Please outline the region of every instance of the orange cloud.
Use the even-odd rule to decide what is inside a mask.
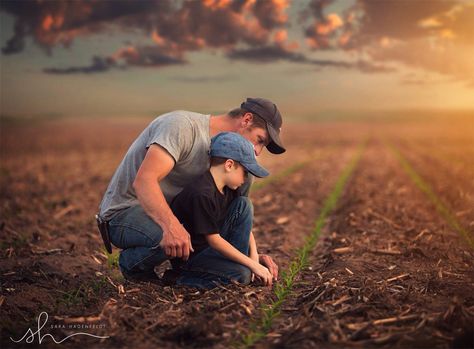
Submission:
[[[288,37],[287,31],[283,29],[276,31],[274,35],[274,42],[279,44],[283,44],[287,39]]]
[[[352,34],[350,31],[346,31],[339,36],[338,41],[338,45],[342,47],[346,46],[350,40],[352,36]]]
[[[434,17],[429,17],[431,18],[426,18],[419,21],[418,20],[418,25],[423,28],[438,28],[442,26],[442,24],[440,20],[438,18]]]
[[[283,29],[279,29],[281,30],[278,30],[274,33],[273,42],[279,47],[286,51],[296,51],[299,47],[299,45],[297,41],[288,42],[288,34],[287,30]]]
[[[152,33],[152,39],[157,45],[162,46],[164,45],[165,41],[165,39],[161,36],[158,33],[155,28]]]
[[[48,31],[50,30],[51,26],[52,26],[54,21],[52,15],[49,14],[45,16],[42,21],[42,25],[41,26],[43,30]]]
[[[326,21],[326,22],[321,23],[317,23],[315,26],[315,32],[319,35],[327,35],[331,33],[342,26],[343,22],[341,18],[337,14],[333,13],[332,13],[327,16]]]
[[[137,60],[139,58],[139,54],[136,48],[132,46],[128,46],[122,48],[118,50],[113,54],[112,54],[110,58],[111,58],[115,61],[117,61],[123,58],[124,58],[131,61]]]
[[[213,9],[213,10],[220,9],[228,7],[231,3],[231,0],[203,0],[203,5],[206,7]]]

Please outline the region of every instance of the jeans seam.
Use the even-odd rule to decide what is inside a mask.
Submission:
[[[214,275],[229,280],[235,280],[224,274],[218,272],[212,271],[207,270],[199,267],[195,267],[195,268],[188,269],[184,269],[185,271],[196,272],[201,272]]]
[[[123,222],[119,223],[111,224],[109,221],[109,226],[118,227],[122,229],[120,230],[122,233],[123,235],[123,228],[127,228],[132,229],[141,234],[152,241],[153,245],[152,247],[153,247],[157,244],[160,244],[156,240],[151,237],[150,236],[147,232],[139,228],[139,226]],[[146,247],[148,246],[144,246],[142,247]]]
[[[132,269],[136,267],[137,265],[141,264],[147,260],[148,259],[154,256],[155,255],[157,254],[155,253],[153,254],[151,254],[145,257],[137,262],[133,265],[132,266],[130,269]],[[151,268],[154,269],[154,268],[155,267]]]

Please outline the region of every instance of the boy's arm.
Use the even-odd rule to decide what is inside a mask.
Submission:
[[[216,250],[220,253],[225,257],[233,261],[241,264],[248,267],[251,271],[261,278],[266,285],[271,286],[272,284],[272,275],[268,269],[257,261],[245,255],[235,248],[234,246],[224,239],[218,234],[206,234],[205,237],[210,246]]]
[[[259,258],[257,249],[256,242],[254,237],[253,232],[250,232],[249,243],[249,257],[253,260],[257,262],[259,262]]]
[[[272,274],[275,281],[278,277],[278,266],[269,255],[264,254],[258,255],[258,251],[257,254],[257,259],[255,259],[268,268]],[[254,180],[254,175],[249,174],[246,180],[243,185],[239,188],[241,195],[248,197],[250,192],[250,188]],[[252,257],[252,251],[250,248],[250,256]],[[251,233],[251,239],[253,236],[252,231]],[[255,252],[257,251],[255,244]],[[251,249],[251,244],[250,247]],[[255,242],[255,238],[254,241]]]
[[[275,282],[278,278],[278,267],[277,265],[270,256],[262,254],[260,256],[258,253],[255,237],[254,238],[253,232],[250,232],[249,245],[249,254],[251,259],[256,261],[267,267],[271,273]]]

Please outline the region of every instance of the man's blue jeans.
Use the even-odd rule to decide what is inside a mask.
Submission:
[[[117,247],[122,249],[119,259],[119,266],[123,273],[131,275],[136,274],[153,274],[153,268],[168,259],[164,252],[159,245],[163,235],[163,230],[143,211],[142,207],[138,205],[127,209],[114,216],[109,223],[109,227],[111,242]],[[183,271],[177,281],[177,285],[184,285],[202,288],[214,288],[218,282],[225,284],[235,281],[246,285],[250,282],[251,272],[247,267],[226,258],[209,247],[193,256],[190,260],[180,266]],[[246,197],[239,197],[232,202],[227,213],[220,235],[241,252],[247,255],[249,254],[249,237],[253,221],[253,209],[251,201]]]

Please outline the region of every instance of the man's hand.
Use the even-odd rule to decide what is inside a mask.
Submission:
[[[273,280],[278,280],[278,267],[277,265],[269,255],[261,254],[259,256],[259,263],[267,267],[271,274],[272,274]]]
[[[163,232],[163,237],[160,243],[160,246],[164,251],[167,256],[171,258],[181,258],[185,261],[187,261],[191,252],[194,252],[191,242],[190,235],[182,225],[178,222],[173,224],[168,227]]]

